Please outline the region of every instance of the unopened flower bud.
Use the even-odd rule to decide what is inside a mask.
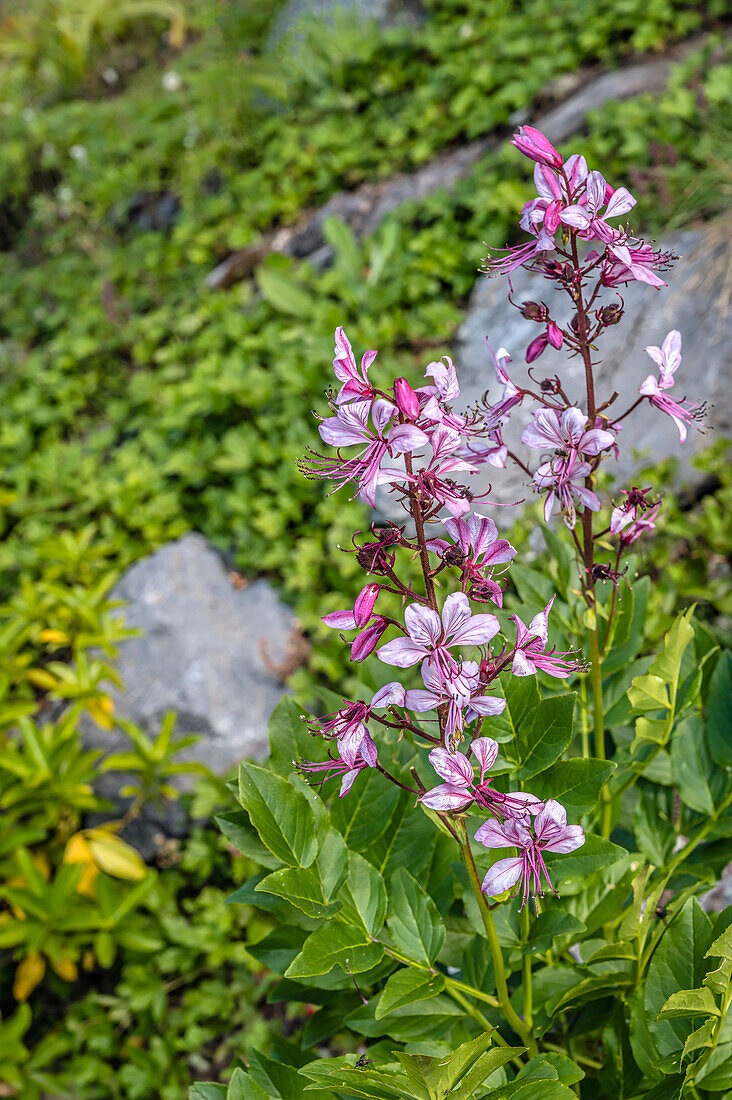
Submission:
[[[558,350],[562,348],[564,337],[562,331],[553,321],[549,321],[547,325],[547,339],[550,345]]]
[[[510,140],[524,155],[534,161],[556,169],[561,168],[564,162],[562,156],[542,133],[534,127],[528,126],[521,126]]]
[[[351,649],[351,661],[361,661],[372,653],[389,624],[388,620],[378,615],[372,624],[354,638]]]
[[[555,395],[559,393],[561,389],[561,382],[558,376],[553,376],[555,377],[542,379],[540,383],[541,393],[549,395]]]
[[[520,312],[525,319],[541,322],[545,320],[547,315],[547,308],[543,303],[541,304],[531,300],[523,303],[520,308]]]
[[[402,414],[410,420],[416,420],[419,415],[419,401],[415,392],[405,378],[397,378],[394,384],[394,393],[396,404]]]
[[[528,345],[525,356],[526,362],[531,363],[540,357],[548,344],[547,334],[543,333],[538,336]]]
[[[356,599],[354,606],[354,617],[356,626],[361,627],[365,625],[371,617],[375,603],[380,591],[380,585],[372,582],[366,585],[361,591]]]

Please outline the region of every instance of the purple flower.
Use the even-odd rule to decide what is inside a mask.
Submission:
[[[626,546],[632,545],[639,538],[644,534],[655,529],[655,521],[661,509],[662,502],[660,500],[652,506],[643,514],[638,515],[634,520],[619,533],[619,541]]]
[[[312,734],[321,734],[327,738],[336,740],[339,756],[348,766],[353,766],[365,742],[365,752],[361,754],[367,761],[375,756],[376,750],[366,724],[371,716],[372,710],[393,704],[404,705],[405,692],[403,686],[397,682],[391,682],[375,693],[370,703],[344,700],[343,706],[336,713],[306,720]]]
[[[377,651],[377,655],[384,663],[403,668],[411,667],[424,660],[446,672],[456,669],[458,664],[450,651],[450,647],[462,645],[486,645],[498,633],[499,623],[495,616],[487,614],[472,615],[467,595],[460,593],[451,593],[444,601],[441,617],[432,609],[416,603],[408,606],[405,611],[406,637],[401,637],[388,642]]]
[[[470,511],[470,494],[465,488],[454,483],[446,474],[457,472],[476,472],[476,467],[461,457],[462,439],[460,432],[443,424],[439,424],[429,431],[429,442],[434,454],[427,467],[410,474],[398,469],[383,469],[380,475],[379,482],[409,482],[413,484],[423,505],[439,508],[445,506],[454,517]]]
[[[560,219],[563,224],[579,231],[579,235],[585,240],[598,239],[609,245],[622,235],[606,223],[607,219],[625,214],[635,206],[636,201],[627,189],[622,187],[614,191],[609,186],[600,172],[593,171],[587,176],[584,203],[571,205],[562,211]],[[601,216],[600,211],[606,206],[605,213]]]
[[[460,566],[462,577],[479,586],[498,606],[502,606],[502,591],[499,585],[491,580],[493,567],[510,562],[518,553],[506,539],[499,539],[494,520],[472,512],[466,518],[453,518],[445,521],[445,528],[453,541],[452,545],[443,539],[429,540],[427,544],[429,549],[448,564]]]
[[[377,351],[368,351],[363,354],[360,372],[357,368],[351,345],[342,326],[338,326],[335,331],[335,342],[333,366],[336,377],[343,384],[336,399],[339,404],[358,398],[371,398],[373,394],[373,388],[368,378],[368,371],[376,356]]]
[[[422,795],[419,800],[428,808],[441,812],[462,810],[473,802],[488,810],[501,819],[512,816],[523,817],[528,814],[540,812],[544,803],[529,794],[520,792],[505,794],[495,790],[485,783],[485,773],[494,765],[498,752],[498,745],[493,739],[483,737],[472,741],[471,750],[480,767],[480,780],[476,783],[471,762],[461,753],[448,751],[442,748],[433,749],[428,757],[436,772],[445,782]]]
[[[551,448],[569,452],[570,457],[580,454],[595,456],[612,446],[616,440],[610,432],[598,428],[586,429],[587,419],[584,413],[577,407],[568,408],[559,416],[556,410],[546,407],[534,412],[534,424],[528,426],[521,435],[521,442],[535,449]]]
[[[543,896],[542,877],[552,892],[556,894],[541,852],[569,853],[581,847],[585,840],[583,829],[580,825],[567,826],[566,811],[556,800],[548,800],[532,822],[528,819],[510,818],[502,823],[492,819],[485,822],[475,833],[475,840],[489,848],[512,847],[519,849],[519,856],[497,861],[488,871],[483,881],[482,891],[492,897],[498,896],[519,883],[523,908],[533,893],[536,908],[538,913],[538,897]]]
[[[466,722],[470,723],[480,715],[487,716],[500,714],[505,708],[505,699],[483,695],[478,664],[470,660],[446,670],[425,660],[422,666],[423,689],[415,689],[406,692],[404,706],[417,713],[434,710],[444,705],[447,709],[445,732],[445,743],[449,746],[460,740]]]
[[[566,678],[580,667],[578,662],[563,660],[570,654],[566,653],[556,653],[554,647],[550,650],[546,650],[548,639],[548,618],[555,596],[554,595],[542,611],[535,616],[527,628],[517,615],[510,616],[517,630],[517,640],[512,663],[512,673],[518,677],[532,675],[539,669],[556,678]]]
[[[300,468],[309,476],[332,479],[342,485],[349,481],[357,481],[360,497],[373,507],[375,503],[375,490],[380,481],[380,465],[386,454],[405,453],[426,445],[428,436],[413,424],[388,425],[397,412],[395,405],[382,399],[372,402],[361,400],[342,405],[335,416],[324,419],[319,428],[321,438],[327,443],[337,448],[358,445],[362,448],[356,456],[345,460],[328,458],[316,454]],[[369,415],[374,426],[369,427]]]
[[[604,286],[615,287],[622,283],[637,281],[646,283],[657,288],[667,285],[655,272],[669,266],[673,259],[673,253],[653,250],[652,246],[642,241],[632,242],[628,239],[621,239],[616,243],[608,245],[602,268],[601,279]]]
[[[553,512],[555,504],[559,503],[565,524],[572,529],[576,520],[576,503],[592,511],[600,511],[600,501],[594,492],[585,485],[585,480],[591,472],[590,463],[573,458],[556,458],[539,466],[532,477],[537,490],[549,489],[544,508],[544,518],[547,523]]]
[[[674,386],[674,375],[681,363],[681,335],[676,329],[667,334],[661,347],[649,346],[644,349],[659,367],[659,376],[657,380],[652,374],[648,376],[639,388],[639,393],[649,398],[650,403],[671,417],[678,427],[681,444],[685,442],[687,431],[686,425],[703,419],[704,413],[704,405],[700,403],[685,405],[685,399],[676,401],[663,392]]]
[[[652,491],[650,486],[644,489],[634,487],[630,490],[621,490],[627,499],[613,509],[611,516],[610,528],[611,534],[618,534],[626,527],[635,521],[656,504],[648,500],[647,495]]]
[[[495,353],[485,339],[491,356],[497,380],[504,388],[500,401],[491,406],[486,406],[485,415],[485,426],[490,431],[500,427],[508,418],[513,408],[522,402],[524,395],[524,391],[518,389],[509,377],[506,368],[506,364],[511,362],[511,357],[505,348],[501,348]]]
[[[340,757],[321,762],[300,761],[296,765],[297,769],[303,774],[305,779],[314,786],[320,786],[328,780],[336,776],[342,776],[339,797],[342,797],[349,792],[356,778],[365,767],[375,767],[377,763],[377,754],[375,745],[368,736],[363,740],[354,760],[350,763]]]

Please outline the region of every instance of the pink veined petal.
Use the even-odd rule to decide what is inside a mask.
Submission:
[[[535,823],[535,833],[538,841],[542,842],[544,837],[564,830],[567,826],[566,811],[560,803],[553,799],[548,799],[545,804],[544,808],[536,818]]]
[[[366,427],[361,427],[357,424],[344,423],[338,415],[324,420],[319,427],[319,433],[324,442],[335,447],[349,446],[363,443],[368,440],[368,432]]]
[[[368,735],[368,731],[366,727],[363,723],[358,723],[346,730],[342,736],[337,739],[337,744],[339,753],[344,762],[351,768],[355,765],[356,760],[364,738]]]
[[[585,433],[581,440],[581,449],[584,454],[595,455],[613,446],[615,438],[608,430],[594,428]]]
[[[565,225],[582,230],[587,229],[591,223],[592,219],[584,207],[577,205],[572,205],[565,208],[560,215],[560,221]]]
[[[384,663],[403,668],[408,668],[418,663],[426,657],[426,647],[408,638],[398,638],[388,642],[377,650],[377,656]]]
[[[377,432],[381,435],[389,422],[397,413],[397,409],[394,404],[382,398],[378,398],[371,406],[370,410],[372,421]]]
[[[405,691],[401,683],[395,681],[385,685],[374,694],[370,704],[371,707],[381,707],[393,704],[404,705]]]
[[[550,492],[545,501],[543,512],[545,522],[548,523],[553,512],[556,501],[556,495],[554,492]]]
[[[516,838],[506,834],[503,826],[497,821],[493,819],[489,819],[477,829],[474,835],[476,841],[489,848],[504,847],[512,847],[516,846],[517,842]]]
[[[588,207],[594,215],[605,202],[606,182],[600,171],[594,170],[588,174],[586,185],[586,198]]]
[[[465,627],[471,621],[471,610],[469,601],[466,595],[462,593],[452,593],[445,599],[441,614],[444,636],[448,638]]]
[[[667,375],[673,375],[680,365],[682,358],[681,350],[682,346],[681,333],[677,330],[671,330],[667,335],[663,341],[662,350],[665,361],[664,373]]]
[[[372,653],[385,630],[387,625],[383,619],[377,618],[373,625],[361,631],[352,642],[350,654],[352,661],[358,662],[363,660]]]
[[[601,502],[595,493],[582,485],[573,485],[584,507],[594,512],[600,511]]]
[[[514,623],[517,633],[517,648],[522,648],[529,637],[529,632],[524,624],[517,615],[512,615],[509,620]]]
[[[453,541],[459,545],[463,551],[467,553],[471,543],[470,530],[467,522],[460,518],[450,518],[444,522],[445,528]]]
[[[500,860],[493,864],[485,876],[481,888],[482,892],[493,897],[500,895],[513,887],[521,878],[523,867],[523,857],[514,857]]]
[[[588,174],[587,164],[584,156],[580,154],[573,154],[567,160],[565,164],[565,171],[571,187],[575,191],[578,186],[586,181]]]
[[[459,810],[470,804],[473,800],[473,795],[463,787],[455,787],[447,784],[442,784],[420,796],[419,801],[429,808],[441,812],[449,810]]]
[[[426,446],[429,440],[425,432],[413,425],[407,424],[398,424],[389,431],[387,438],[387,446],[398,453],[406,453]]]
[[[545,608],[534,617],[528,627],[528,632],[530,636],[538,637],[541,641],[542,645],[546,645],[548,638],[548,619],[554,600],[557,596],[552,596]]]
[[[370,734],[367,732],[360,746],[360,755],[369,767],[375,767],[377,763],[377,748]]]
[[[429,760],[437,774],[450,785],[462,787],[473,784],[474,780],[473,767],[466,757],[461,753],[451,753],[440,747],[432,750],[429,755]]]
[[[491,738],[485,737],[475,739],[471,746],[471,750],[478,762],[480,769],[480,783],[483,782],[485,774],[494,764],[498,754],[498,743]]]
[[[423,645],[435,645],[441,636],[442,627],[439,616],[434,610],[415,603],[408,605],[405,611],[405,623],[410,637],[413,641]]]
[[[451,645],[484,645],[493,639],[500,629],[499,623],[495,615],[485,614],[472,615],[469,622],[458,632],[453,635]]]
[[[512,670],[513,674],[520,677],[525,676],[536,674],[536,666],[528,657],[522,649],[517,649],[514,655],[512,663]]]
[[[445,539],[435,538],[437,539],[430,539],[426,540],[427,549],[441,557],[443,556],[445,551],[452,545]]]
[[[436,709],[444,701],[443,697],[429,690],[417,689],[412,689],[406,692],[404,705],[410,710],[419,713]]]
[[[503,564],[512,560],[517,554],[517,550],[505,539],[498,539],[485,554],[482,563],[483,566]]]
[[[461,435],[454,429],[441,425],[432,431],[430,442],[434,455],[434,461],[437,462],[454,453],[461,444]]]
[[[339,381],[343,382],[356,373],[356,366],[351,345],[342,326],[338,326],[335,331],[335,341],[333,365],[335,374]]]
[[[500,714],[504,711],[506,704],[506,700],[500,697],[486,696],[473,696],[470,700],[470,708],[482,716],[494,716]]]
[[[469,532],[469,541],[477,557],[482,554],[497,541],[498,534],[496,525],[493,519],[477,513],[472,513],[467,521],[466,526]]]
[[[643,396],[661,396],[661,391],[657,379],[652,375],[648,375],[639,388],[639,393]]]
[[[605,219],[622,215],[631,210],[636,204],[636,200],[625,187],[620,187],[613,194],[608,204],[604,215]]]
[[[543,850],[549,851],[562,854],[566,854],[576,850],[584,844],[585,838],[582,827],[578,825],[566,826],[561,836],[556,840],[542,845]]]
[[[322,617],[321,621],[327,626],[331,628],[348,630],[356,628],[356,624],[353,610],[339,610],[328,614]]]
[[[575,448],[579,445],[580,441],[582,441],[585,430],[586,418],[585,414],[577,407],[570,407],[563,412],[561,419],[561,436]]]
[[[376,489],[378,485],[384,483],[385,479],[381,476],[382,472],[377,468],[372,470],[371,474],[361,478],[359,485],[358,494],[360,498],[372,508],[375,507],[375,499]]]
[[[357,597],[354,606],[353,612],[354,620],[357,626],[361,627],[365,625],[371,617],[375,603],[380,591],[380,586],[375,583],[370,583],[363,588]]]
[[[663,370],[665,365],[665,357],[661,348],[657,346],[647,346],[643,349],[656,364],[660,370]]]
[[[341,785],[339,793],[339,798],[344,797],[351,789],[355,780],[360,773],[361,769],[359,768],[355,768],[345,773],[342,779]]]
[[[368,350],[363,353],[361,364],[361,368],[364,375],[367,373],[378,354],[377,350]]]

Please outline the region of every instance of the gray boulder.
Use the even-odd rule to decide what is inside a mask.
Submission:
[[[200,534],[189,534],[132,565],[114,588],[113,597],[125,601],[126,624],[142,633],[120,644],[117,666],[125,690],[112,692],[117,713],[155,735],[165,714],[172,709],[178,714],[176,733],[198,733],[203,738],[185,754],[222,774],[244,757],[262,758],[267,753],[267,722],[284,691],[282,681],[298,638],[292,612],[283,605],[268,581],[260,579],[237,590],[233,585],[218,554]],[[95,727],[87,729],[86,742],[105,751],[117,751],[123,739]]]
[[[663,243],[681,257],[667,276],[668,288],[659,290],[637,283],[621,289],[626,311],[619,325],[608,329],[598,343],[597,394],[600,403],[617,391],[620,395],[608,412],[619,414],[636,399],[641,381],[656,368],[643,349],[647,344],[659,345],[670,328],[680,329],[683,342],[683,360],[672,396],[705,400],[710,404],[704,433],[691,426],[683,448],[679,443],[678,430],[669,417],[649,406],[628,417],[620,437],[620,460],[606,463],[615,474],[618,487],[628,486],[640,465],[672,456],[679,458],[682,480],[695,479],[689,459],[719,436],[732,435],[732,321],[725,307],[725,290],[731,243],[720,226],[682,232]],[[461,386],[460,408],[471,406],[488,390],[491,401],[501,395],[486,346],[486,338],[494,349],[504,346],[512,355],[511,376],[518,386],[530,384],[524,357],[527,345],[543,329],[525,319],[507,301],[507,280],[480,278],[473,292],[465,320],[459,330],[455,355]],[[477,494],[494,487],[488,499],[507,504],[533,494],[528,477],[510,460],[505,472],[486,466],[466,481]],[[571,311],[568,296],[541,277],[519,268],[512,278],[515,301],[544,301],[559,323],[568,321]],[[540,379],[558,374],[569,399],[585,404],[584,364],[549,347],[534,365],[533,374]],[[518,440],[523,429],[531,420],[531,404],[514,409],[503,436],[510,448],[525,458],[526,450]],[[602,302],[618,301],[613,292],[607,291]],[[497,523],[503,510],[495,509]]]
[[[275,48],[306,19],[317,20],[327,23],[333,23],[340,18],[357,27],[373,21],[384,29],[398,25],[415,25],[423,20],[423,12],[418,0],[289,0],[277,16],[267,43],[269,49]]]

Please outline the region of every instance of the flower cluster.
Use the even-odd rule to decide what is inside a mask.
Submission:
[[[334,753],[324,763],[299,762],[302,772],[316,782],[340,775],[342,797],[367,767],[409,790],[459,839],[468,809],[489,815],[473,836],[488,848],[514,848],[519,854],[493,863],[482,890],[493,897],[516,887],[524,904],[551,885],[543,853],[570,853],[585,841],[580,825],[568,825],[564,809],[554,800],[543,802],[527,791],[506,791],[504,779],[487,777],[498,761],[498,740],[482,734],[503,712],[507,697],[498,677],[544,674],[561,680],[587,670],[581,655],[549,646],[549,617],[555,597],[527,625],[514,613],[500,645],[501,623],[493,611],[474,611],[471,602],[503,610],[503,576],[517,554],[468,487],[471,474],[486,463],[500,470],[515,460],[544,500],[545,521],[559,511],[576,547],[581,588],[595,635],[589,652],[598,680],[600,655],[596,587],[599,582],[613,581],[612,603],[605,613],[607,640],[618,594],[621,555],[645,532],[652,530],[661,506],[648,489],[624,489],[603,531],[593,530],[593,516],[603,508],[596,483],[600,465],[617,456],[623,419],[646,401],[675,420],[683,443],[689,424],[701,420],[704,406],[669,396],[681,359],[681,336],[672,330],[660,346],[645,349],[660,371],[645,378],[625,413],[613,409],[618,393],[600,401],[596,392],[593,355],[602,332],[622,319],[624,301],[600,304],[603,291],[636,281],[658,287],[673,257],[634,237],[620,221],[636,204],[626,187],[615,188],[578,153],[565,159],[540,132],[526,125],[514,136],[514,144],[533,161],[537,195],[523,207],[519,225],[532,239],[489,258],[484,271],[492,277],[526,265],[558,285],[573,305],[570,320],[561,325],[544,302],[512,302],[526,320],[541,327],[525,351],[531,384],[521,387],[509,374],[511,357],[504,348],[489,351],[500,395],[465,414],[454,407],[461,391],[456,368],[448,356],[427,365],[424,384],[414,388],[404,376],[381,388],[371,378],[376,352],[367,350],[358,364],[343,328],[336,329],[333,367],[339,387],[330,397],[330,415],[320,419],[319,435],[335,454],[310,453],[300,466],[307,475],[345,486],[373,508],[379,488],[394,495],[409,517],[404,526],[388,523],[353,545],[357,562],[369,577],[352,606],[323,616],[325,625],[350,635],[351,659],[358,663],[372,654],[384,665],[401,670],[405,681],[391,681],[367,701],[345,700],[337,712],[308,720],[312,732],[334,743]],[[429,789],[413,768],[414,788],[392,775],[379,756],[378,729],[428,748],[430,764],[441,782]],[[586,394],[568,396],[560,376],[535,381],[534,366],[548,346],[583,358]],[[533,416],[520,441],[537,458],[524,460],[511,452],[502,434],[515,408],[534,401]],[[419,591],[399,576],[398,555],[420,563],[423,583]],[[608,536],[617,540],[614,562],[595,557]]]

